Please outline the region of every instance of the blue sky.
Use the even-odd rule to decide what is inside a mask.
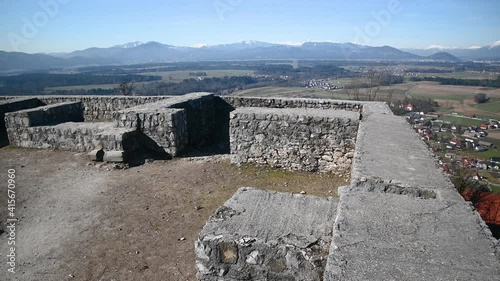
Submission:
[[[213,44],[230,43],[245,40],[256,40],[274,43],[279,42],[329,41],[340,42],[354,42],[372,46],[388,45],[401,48],[413,47],[424,48],[433,45],[457,47],[485,46],[500,40],[500,0],[374,0],[370,1],[306,0],[188,0],[181,1],[165,0],[145,0],[141,1],[121,0],[38,0],[31,1],[17,0],[0,0],[0,50],[29,52],[64,52],[91,47],[107,47],[133,41],[157,41],[178,46],[192,46],[200,44]]]

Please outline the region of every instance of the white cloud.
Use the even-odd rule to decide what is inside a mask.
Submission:
[[[479,49],[483,47],[479,46],[475,45],[475,46],[468,47],[467,49]]]

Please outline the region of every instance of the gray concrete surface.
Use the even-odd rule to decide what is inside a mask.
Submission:
[[[437,161],[433,158],[425,145],[403,117],[375,112],[363,117],[358,133],[351,177],[353,184],[362,180],[373,180],[408,187],[436,190],[439,197],[450,199],[454,198],[457,200],[461,199],[448,178],[438,166]]]
[[[170,108],[180,108],[175,106],[177,105],[194,100],[213,97],[213,94],[205,92],[198,92],[194,93],[190,93],[185,95],[177,96],[170,96],[169,98],[160,100],[155,102],[139,105],[122,110],[116,112],[119,114],[122,113],[127,113],[134,112],[138,113],[143,112],[148,112],[148,113],[161,111]]]
[[[361,102],[362,106],[362,113],[364,116],[368,116],[374,113],[378,113],[385,114],[393,115],[391,110],[387,104],[388,103],[382,102],[368,102],[364,101],[366,102]]]
[[[252,97],[244,96],[246,97],[234,96],[221,96],[222,99],[235,108],[246,107],[280,108],[304,108],[327,109],[337,110],[360,111],[362,107],[361,102],[356,101],[325,99],[303,98],[291,98],[269,97]]]
[[[408,196],[375,192],[352,192],[342,189],[338,215],[324,279],[329,281],[338,280],[482,280],[500,280],[500,264],[495,254],[496,241],[478,215],[468,203],[446,201],[431,199],[417,199]]]
[[[196,262],[199,280],[321,280],[332,233],[332,227],[336,212],[337,204],[337,199],[259,190],[251,188],[240,188],[211,218],[202,230],[196,243]]]

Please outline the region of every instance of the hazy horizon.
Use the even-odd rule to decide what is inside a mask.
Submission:
[[[351,42],[363,45],[376,46],[387,45],[398,48],[426,48],[433,46],[462,48],[481,47],[500,43],[500,17],[497,13],[500,9],[500,3],[492,0],[470,1],[433,0],[414,1],[392,0],[360,1],[351,4],[338,1],[300,1],[196,0],[188,2],[156,1],[141,2],[112,0],[108,1],[41,0],[34,2],[0,1],[0,50],[36,53],[69,52],[94,47],[104,48],[136,41],[144,42],[155,41],[171,45],[188,47],[234,43],[249,40],[296,45],[307,41],[344,43]]]

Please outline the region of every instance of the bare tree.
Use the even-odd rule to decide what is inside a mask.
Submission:
[[[121,83],[120,84],[118,90],[120,94],[121,95],[126,96],[130,96],[133,94],[134,88],[134,82],[132,81],[125,81]]]
[[[477,208],[481,203],[485,193],[489,191],[487,184],[483,183],[476,179],[474,177],[477,172],[468,168],[460,166],[456,164],[452,166],[453,174],[451,180],[457,190],[465,199],[469,201]]]
[[[353,77],[351,83],[345,86],[345,91],[348,97],[353,100],[360,101],[375,101],[380,99],[381,91],[381,87],[385,85],[388,77],[388,72],[377,72],[371,67],[367,72],[365,76],[361,77]]]

